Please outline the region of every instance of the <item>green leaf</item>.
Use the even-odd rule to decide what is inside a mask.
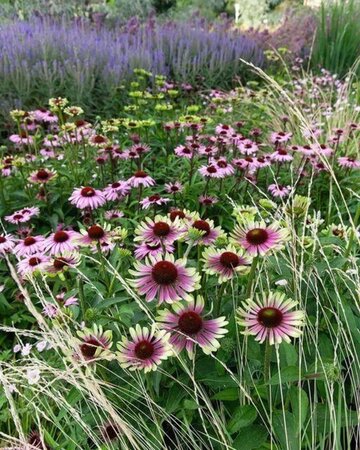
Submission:
[[[186,399],[184,401],[184,408],[187,409],[191,410],[195,410],[199,408],[199,405],[194,400],[190,400]]]
[[[307,394],[304,390],[296,386],[292,386],[289,390],[290,401],[293,413],[295,417],[298,424],[298,432],[302,429],[308,413],[309,401]]]
[[[236,388],[230,388],[221,391],[215,394],[211,399],[214,400],[233,401],[238,399],[238,389]]]
[[[292,413],[285,411],[275,411],[273,415],[273,428],[276,436],[280,444],[280,448],[288,450],[300,450],[299,444],[299,439],[297,434],[298,426],[297,421],[295,417]]]
[[[236,408],[235,412],[233,414],[231,419],[228,424],[227,429],[230,434],[233,434],[237,432],[242,428],[247,426],[253,423],[257,416],[257,413],[255,407],[251,405],[244,405]]]
[[[245,428],[240,431],[233,443],[232,447],[237,450],[251,450],[256,449],[262,445],[267,439],[268,433],[265,427],[258,425],[252,425]]]
[[[271,378],[268,383],[270,385],[275,385],[292,382],[299,381],[300,378],[301,380],[301,373],[299,378],[299,368],[296,366],[289,366],[282,369]]]

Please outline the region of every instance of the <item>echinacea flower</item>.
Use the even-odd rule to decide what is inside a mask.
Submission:
[[[88,186],[84,186],[86,187],[76,188],[72,194],[69,199],[71,203],[80,209],[90,208],[91,209],[95,209],[103,205],[107,201],[104,195],[101,191]]]
[[[346,157],[341,157],[337,158],[338,164],[342,167],[344,167],[350,169],[360,169],[360,160],[356,160],[356,159],[352,157],[348,157],[344,156]]]
[[[19,225],[17,224],[25,223],[29,221],[31,217],[30,215],[26,215],[19,212],[16,212],[11,215],[5,216],[5,220],[10,223]]]
[[[220,227],[215,227],[213,221],[209,219],[196,219],[188,224],[188,234],[185,238],[186,241],[192,240],[189,234],[191,234],[191,230],[194,229],[202,234],[196,241],[197,244],[206,245],[210,245],[214,243],[223,233]]]
[[[55,299],[60,306],[68,307],[71,306],[75,306],[79,303],[77,298],[71,295],[66,298],[65,297],[65,292],[61,292],[55,296]]]
[[[268,186],[268,191],[275,197],[279,198],[283,198],[289,195],[291,191],[291,186],[284,186],[275,183]]]
[[[246,272],[251,261],[250,257],[245,255],[243,250],[236,249],[234,246],[227,246],[226,248],[218,249],[211,247],[206,248],[202,256],[204,263],[204,271],[211,275],[217,275],[220,283],[222,283],[232,278],[242,272]]]
[[[154,194],[152,195],[147,197],[140,201],[140,205],[141,204],[143,209],[147,209],[154,205],[161,206],[165,204],[170,201],[170,199],[161,197],[159,194]]]
[[[161,244],[165,243],[172,244],[173,242],[181,237],[181,229],[179,219],[176,219],[172,222],[168,217],[156,216],[153,221],[151,218],[146,218],[135,230],[135,234],[137,235],[134,239],[134,241],[138,241],[150,243],[155,244]]]
[[[176,194],[182,192],[183,188],[183,185],[178,181],[176,181],[172,183],[168,183],[164,185],[166,192],[170,194]]]
[[[52,180],[56,175],[56,173],[55,172],[44,169],[40,169],[31,173],[28,179],[31,183],[34,183],[45,184]]]
[[[54,274],[61,274],[67,270],[75,267],[80,264],[80,254],[73,252],[65,253],[53,257],[46,266],[45,270],[49,275]]]
[[[201,166],[198,170],[201,175],[206,178],[221,178],[223,177],[221,172],[214,164],[210,164],[206,166]]]
[[[123,217],[124,217],[124,213],[122,211],[118,210],[110,210],[105,212],[104,217],[105,219],[110,221],[119,219]]]
[[[0,236],[0,255],[4,255],[4,254],[9,252],[12,251],[16,244],[16,241],[14,236],[10,234],[3,234],[1,235]]]
[[[274,223],[270,225],[267,225],[263,222],[243,222],[242,224],[236,225],[231,235],[232,241],[241,246],[246,250],[246,252],[253,256],[261,255],[262,256],[273,250],[278,250],[282,248],[289,235],[289,231],[284,228],[280,228],[278,224]]]
[[[289,162],[293,160],[293,156],[286,150],[282,148],[280,148],[274,151],[270,156],[272,161],[281,162]]]
[[[143,242],[139,245],[135,246],[134,255],[137,259],[143,259],[148,256],[154,256],[152,257],[165,253],[163,252],[169,253],[173,253],[175,249],[173,245],[166,242],[156,244],[152,243]]]
[[[131,285],[137,289],[140,295],[146,295],[146,302],[154,300],[157,296],[159,305],[164,302],[171,303],[182,299],[189,300],[189,292],[192,292],[200,287],[199,283],[200,277],[194,268],[186,268],[186,259],[175,260],[174,255],[165,254],[164,256],[160,255],[153,257],[149,256],[144,263],[140,262],[136,262],[134,266],[135,270],[129,270],[129,273],[137,278],[134,280],[130,280]]]
[[[44,245],[44,250],[51,255],[59,255],[66,252],[70,252],[74,251],[77,247],[76,240],[80,234],[72,230],[62,230],[62,229],[53,233],[45,240]]]
[[[27,235],[24,239],[18,241],[17,245],[14,249],[14,253],[18,256],[22,257],[43,251],[44,249],[44,243],[45,239],[42,235],[36,236]]]
[[[194,353],[194,347],[197,343],[206,355],[216,351],[220,346],[218,341],[229,331],[225,328],[228,323],[223,316],[215,319],[205,319],[203,314],[204,304],[204,298],[198,295],[196,299],[192,299],[189,303],[184,304],[180,303],[175,303],[172,307],[172,311],[166,310],[160,311],[157,320],[161,323],[160,326],[165,330],[171,333],[170,343],[176,352],[180,352],[185,348],[191,358]]]
[[[287,298],[284,293],[275,293],[271,292],[268,294],[264,293],[262,298],[257,295],[256,300],[248,299],[244,302],[243,307],[238,308],[237,313],[237,323],[245,328],[244,334],[254,335],[256,341],[262,343],[267,339],[270,345],[279,344],[283,341],[290,343],[290,337],[298,338],[302,333],[301,327],[304,325],[305,311],[290,311],[299,303]]]
[[[77,238],[79,243],[85,245],[94,245],[101,244],[108,241],[111,236],[109,231],[109,227],[108,225],[104,228],[99,225],[95,224],[85,230],[81,230],[81,237]]]
[[[185,158],[190,159],[193,157],[194,151],[187,146],[182,145],[178,145],[174,150],[174,151],[177,156]]]
[[[234,174],[234,169],[232,165],[227,162],[225,158],[221,157],[223,158],[215,159],[211,159],[210,163],[217,168],[220,173],[218,178],[224,178],[222,177],[230,176]]]
[[[203,205],[204,206],[208,207],[213,205],[217,203],[218,202],[218,198],[213,196],[203,195],[202,194],[199,198],[199,203]]]
[[[131,190],[131,188],[128,183],[128,182],[120,180],[118,181],[108,185],[103,191],[104,197],[105,195],[106,200],[111,201],[115,201],[119,200],[129,194]]]
[[[75,357],[82,359],[88,362],[92,362],[101,356],[107,356],[112,345],[112,330],[103,331],[102,326],[98,326],[94,324],[92,329],[85,328],[77,333],[81,340],[79,344],[78,350],[76,352]]]
[[[156,184],[154,179],[149,176],[145,171],[140,170],[136,172],[135,172],[132,177],[130,177],[127,181],[130,186],[136,188],[141,186],[144,187],[148,187],[152,186]]]
[[[37,272],[44,271],[48,262],[50,258],[42,253],[35,253],[34,255],[29,255],[25,258],[19,261],[17,265],[17,269],[20,275],[24,278],[33,274]]]
[[[144,370],[145,373],[156,370],[158,366],[162,361],[167,359],[172,353],[172,346],[169,344],[170,334],[164,330],[156,331],[154,324],[149,330],[147,327],[141,328],[138,323],[135,328],[130,327],[129,332],[132,340],[130,340],[123,336],[122,341],[118,343],[118,351],[117,356],[120,363],[121,367],[131,370]]]

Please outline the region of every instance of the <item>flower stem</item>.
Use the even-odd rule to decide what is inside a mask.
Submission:
[[[272,347],[269,342],[269,339],[266,339],[265,353],[264,360],[264,379],[266,383],[269,379],[270,367],[270,363],[272,351]]]
[[[254,278],[255,278],[255,274],[259,258],[257,255],[253,260],[252,263],[249,275],[246,291],[245,297],[248,298],[251,296]]]

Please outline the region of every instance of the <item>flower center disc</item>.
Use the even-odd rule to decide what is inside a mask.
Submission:
[[[98,225],[94,225],[90,227],[89,227],[87,231],[88,235],[91,239],[98,240],[104,237],[105,233],[103,229],[99,226]]]
[[[138,178],[143,178],[147,177],[147,176],[146,172],[142,171],[138,171],[136,172],[135,172],[134,176]]]
[[[183,211],[179,210],[172,210],[170,214],[170,218],[173,223],[178,216],[180,219],[184,219],[185,217],[185,213]]]
[[[47,171],[43,169],[42,169],[38,171],[36,175],[38,179],[45,180],[49,178],[49,175]]]
[[[119,182],[116,182],[114,183],[110,186],[114,189],[119,188],[121,186]]]
[[[86,342],[81,345],[80,348],[82,355],[86,358],[93,358],[95,354],[97,349],[100,345],[100,342],[95,338],[89,338]]]
[[[54,234],[54,241],[58,243],[62,243],[68,240],[69,238],[69,234],[64,231],[59,231]]]
[[[149,200],[150,202],[154,202],[160,200],[160,196],[157,194],[153,194],[155,195],[149,196]]]
[[[257,315],[258,321],[260,324],[268,328],[273,328],[279,326],[282,322],[283,318],[283,314],[279,309],[272,307],[265,307],[260,310]]]
[[[53,265],[56,270],[61,270],[66,266],[68,266],[68,264],[64,258],[60,257],[55,259],[54,258]]]
[[[203,323],[202,319],[199,314],[196,313],[192,311],[187,311],[189,312],[184,312],[180,317],[178,322],[179,330],[185,334],[195,334],[199,332],[202,328]]]
[[[204,237],[208,236],[210,233],[210,226],[206,221],[202,220],[198,220],[193,223],[193,228],[198,229],[196,230],[203,231],[204,233]]]
[[[268,232],[264,229],[259,228],[255,228],[247,232],[246,237],[246,239],[250,244],[255,245],[260,245],[266,242],[268,238]]]
[[[216,173],[217,171],[216,167],[212,166],[210,166],[207,168],[207,172],[210,173]]]
[[[28,262],[29,264],[29,265],[33,267],[38,265],[38,263],[39,265],[41,261],[40,259],[36,257],[31,257],[33,258],[30,258]]]
[[[152,274],[153,280],[157,283],[161,285],[169,285],[175,282],[178,276],[178,271],[175,265],[168,261],[158,261],[154,266],[152,270]]]
[[[0,244],[5,243],[6,242],[6,238],[1,236],[0,237]]]
[[[81,196],[86,197],[91,197],[95,195],[95,190],[93,188],[89,187],[83,187],[81,191]]]
[[[34,239],[34,238],[30,236],[31,237],[26,237],[23,242],[25,246],[30,246],[36,243],[36,239]]]
[[[155,235],[161,237],[166,236],[169,234],[170,230],[170,226],[165,222],[160,221],[160,222],[155,223],[153,227],[153,231]]]
[[[224,267],[229,268],[234,268],[238,266],[239,264],[239,258],[235,253],[231,252],[224,252],[220,257],[220,262]]]
[[[134,350],[136,357],[142,360],[148,359],[149,358],[153,355],[154,351],[154,347],[152,343],[146,340],[144,340],[137,343]]]

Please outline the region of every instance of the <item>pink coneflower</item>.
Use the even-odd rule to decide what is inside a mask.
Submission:
[[[37,236],[33,236],[29,235],[24,238],[24,239],[19,241],[14,249],[14,253],[19,257],[22,257],[41,252],[44,250],[44,243],[45,239],[42,235]]]
[[[230,176],[234,174],[234,169],[232,165],[227,162],[225,158],[220,158],[216,160],[212,158],[211,163],[217,168],[220,173],[220,177],[222,178],[223,177]]]
[[[206,156],[211,157],[215,156],[218,152],[219,151],[217,147],[209,146],[200,146],[199,150],[198,151],[199,154],[202,155]]]
[[[199,244],[206,245],[210,245],[214,243],[218,237],[223,233],[220,227],[215,227],[213,221],[209,219],[196,219],[188,224],[188,232],[192,229],[202,232],[202,236],[197,239],[196,243]],[[188,237],[185,239],[187,240],[190,238]]]
[[[118,210],[110,210],[105,212],[104,217],[105,219],[110,221],[119,219],[123,217],[124,217],[124,213],[122,211]]]
[[[98,326],[95,324],[92,329],[85,329],[78,332],[78,336],[80,337],[82,341],[79,345],[78,351],[76,352],[75,357],[82,359],[88,362],[93,362],[101,356],[107,355],[112,345],[112,331],[109,330],[104,332],[101,326]]]
[[[144,372],[154,371],[162,361],[167,359],[172,353],[172,346],[169,344],[170,334],[163,330],[156,332],[155,328],[153,325],[150,330],[147,327],[141,328],[138,323],[135,328],[130,327],[129,332],[131,336],[131,340],[129,340],[123,336],[121,341],[117,346],[119,350],[117,354],[121,367],[130,370],[144,370]]]
[[[251,222],[249,221],[235,227],[231,235],[232,240],[243,247],[249,254],[254,256],[259,255],[264,255],[273,250],[277,250],[283,247],[283,245],[289,234],[288,230],[281,228],[275,223],[268,226],[263,222]]]
[[[81,259],[79,253],[71,252],[73,253],[62,254],[64,255],[54,257],[51,259],[46,267],[46,272],[50,274],[57,274],[62,273],[70,268],[73,268],[80,264]]]
[[[218,124],[215,129],[215,133],[222,136],[227,136],[233,134],[234,134],[235,130],[230,126],[225,124]]]
[[[41,253],[36,253],[32,255],[29,255],[24,259],[20,261],[17,265],[17,269],[20,275],[23,277],[29,276],[35,272],[44,270],[50,258],[46,256]]]
[[[28,180],[32,183],[38,183],[43,184],[47,183],[53,179],[56,175],[56,173],[45,169],[40,169],[40,170],[32,172],[29,177]]]
[[[156,257],[154,256],[160,255],[164,253],[164,251],[167,253],[173,253],[174,251],[174,247],[173,245],[166,242],[162,243],[163,244],[157,243],[159,244],[149,243],[144,242],[139,245],[135,246],[135,249],[134,254],[137,259],[143,259],[148,256]]]
[[[170,201],[172,201],[170,199],[161,197],[159,194],[155,194],[150,196],[149,196],[140,201],[140,205],[141,204],[143,209],[147,209],[154,205],[161,206],[165,204]]]
[[[200,174],[204,177],[209,178],[222,178],[222,174],[220,170],[213,164],[211,164],[207,166],[201,166],[198,170]]]
[[[49,148],[44,148],[40,150],[40,154],[45,158],[43,159],[48,159],[55,158],[56,155],[53,149]]]
[[[99,244],[106,243],[111,236],[108,230],[100,226],[101,225],[94,224],[85,230],[81,230],[81,232],[82,236],[78,239],[78,242],[84,245],[95,245]]]
[[[317,155],[317,156],[321,155],[326,157],[330,157],[333,153],[333,149],[324,144],[312,144],[311,147],[313,151],[313,153]]]
[[[49,252],[50,255],[57,255],[68,252],[71,252],[77,248],[76,240],[80,234],[72,230],[58,230],[50,235],[44,242],[44,248],[45,252]]]
[[[144,154],[149,152],[150,151],[150,147],[147,145],[145,144],[139,143],[133,145],[130,150],[133,152],[135,152],[138,156],[142,156]]]
[[[147,218],[135,229],[135,234],[137,235],[134,239],[134,241],[139,241],[154,244],[161,244],[166,243],[171,244],[182,236],[180,225],[178,218],[172,221],[167,217],[156,216],[154,220]]]
[[[30,217],[38,216],[40,212],[40,209],[37,207],[26,207],[19,211],[20,214],[26,215]]]
[[[191,358],[194,353],[194,347],[196,344],[207,354],[217,351],[220,346],[218,341],[229,331],[225,328],[228,323],[223,316],[216,319],[205,319],[203,315],[204,303],[204,299],[198,295],[196,300],[192,299],[189,303],[185,304],[177,303],[172,306],[174,312],[166,310],[160,311],[158,319],[161,323],[161,326],[167,331],[171,332],[170,343],[176,352],[180,352],[185,348]]]
[[[198,213],[192,213],[186,210],[179,209],[177,208],[173,208],[168,214],[171,221],[173,222],[178,219],[179,220],[184,223],[191,221],[194,217],[194,214],[198,217]]]
[[[176,147],[174,151],[177,156],[190,159],[193,157],[194,150],[188,147],[189,146],[179,145],[180,146]]]
[[[182,192],[183,188],[183,185],[178,181],[176,181],[172,183],[168,183],[164,185],[165,189],[166,192],[170,194],[176,194]]]
[[[258,145],[254,142],[248,139],[239,142],[238,147],[240,151],[241,154],[248,155],[253,155],[259,150]]]
[[[73,306],[77,306],[79,303],[78,299],[76,297],[72,296],[65,298],[65,292],[61,292],[55,296],[55,299],[60,306],[66,307]]]
[[[283,341],[290,343],[290,337],[299,337],[302,333],[301,328],[304,324],[305,313],[302,311],[291,311],[298,303],[290,299],[286,299],[283,293],[270,293],[264,294],[262,299],[258,295],[255,300],[249,299],[245,302],[243,307],[238,308],[237,313],[238,313],[237,322],[242,326],[246,327],[244,334],[250,334],[256,336],[255,340],[261,343],[268,339],[270,345],[279,344]]]
[[[281,162],[289,162],[293,160],[293,156],[286,150],[282,148],[280,148],[274,151],[270,156],[272,161]]]
[[[199,283],[200,277],[194,268],[186,268],[186,259],[175,260],[173,255],[165,254],[163,257],[159,255],[155,257],[150,257],[146,259],[145,264],[138,262],[135,263],[135,270],[129,270],[130,273],[138,279],[131,280],[131,284],[137,289],[140,295],[146,295],[146,301],[151,302],[157,296],[159,305],[164,302],[171,303],[183,299],[189,299],[189,293],[199,288]]]
[[[152,186],[156,184],[154,179],[149,176],[145,171],[140,170],[136,172],[135,172],[133,176],[128,180],[127,181],[130,186],[136,188],[140,186],[147,187],[148,187]]]
[[[86,208],[95,209],[103,205],[107,201],[104,195],[101,191],[88,186],[84,187],[76,188],[68,200],[79,209],[84,209]]]
[[[343,167],[351,169],[359,169],[360,167],[360,160],[356,160],[355,158],[344,156],[346,157],[341,157],[337,158],[338,164],[342,167]]]
[[[89,138],[89,143],[90,143],[98,147],[101,147],[107,145],[109,142],[108,138],[105,137],[105,136],[97,134],[95,134]]]
[[[232,160],[232,164],[237,168],[241,170],[247,169],[250,170],[256,170],[259,166],[257,158],[250,156],[248,156],[242,159],[234,159]]]
[[[34,141],[33,137],[29,135],[24,131],[23,131],[19,134],[14,134],[9,137],[9,140],[14,143],[17,144],[32,145]]]
[[[276,184],[272,184],[268,186],[268,191],[275,197],[279,198],[283,198],[289,195],[291,191],[291,186],[284,186]]]
[[[4,255],[4,254],[9,252],[13,250],[16,244],[16,240],[15,237],[10,234],[3,234],[1,235],[0,236],[0,255]]]
[[[228,246],[223,249],[216,249],[212,247],[206,248],[202,256],[204,263],[204,271],[211,275],[217,275],[220,283],[222,283],[236,276],[238,273],[247,271],[247,267],[251,262],[251,258],[244,255],[244,251],[240,251],[232,246]]]
[[[123,197],[129,194],[131,190],[131,188],[128,183],[128,182],[120,180],[118,181],[108,185],[103,191],[104,197],[105,195],[106,200],[110,201],[114,201],[119,200]]]
[[[213,196],[201,195],[199,198],[199,203],[203,205],[204,206],[209,207],[207,206],[212,206],[217,203],[218,203],[218,198]]]
[[[59,313],[59,308],[58,306],[51,303],[46,303],[43,308],[42,313],[45,317],[51,318],[51,319],[56,317]]]
[[[25,223],[29,221],[31,217],[30,215],[21,214],[20,212],[16,212],[11,215],[5,216],[5,220],[10,223],[19,225],[17,224]]]
[[[275,144],[287,142],[291,139],[292,135],[292,133],[288,132],[289,133],[283,132],[273,132],[270,137],[270,141]]]

